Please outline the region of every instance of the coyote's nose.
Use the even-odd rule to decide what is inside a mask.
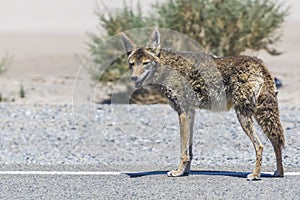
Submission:
[[[131,80],[134,81],[135,81],[139,78],[136,76],[131,76]]]

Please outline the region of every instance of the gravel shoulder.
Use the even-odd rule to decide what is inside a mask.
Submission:
[[[179,130],[176,113],[167,105],[153,105],[149,106],[131,105],[98,105],[90,104],[73,106],[68,104],[60,105],[19,104],[4,103],[0,105],[1,119],[1,164],[19,164],[52,165],[67,164],[65,165],[88,164],[126,165],[130,163],[134,165],[139,164],[157,164],[164,165],[176,164],[179,156]],[[198,110],[196,116],[194,143],[194,165],[210,164],[214,166],[226,164],[233,165],[244,163],[254,163],[254,152],[251,142],[243,132],[237,120],[233,111],[226,113],[214,113]],[[285,130],[286,144],[284,151],[284,162],[286,167],[299,165],[300,158],[299,143],[300,108],[284,106],[281,109],[281,119]],[[259,127],[255,127],[264,145],[264,164],[274,165],[275,160],[271,144],[261,132]]]

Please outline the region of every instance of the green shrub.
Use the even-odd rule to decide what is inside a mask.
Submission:
[[[168,3],[162,5],[157,3],[155,7],[159,17],[159,26],[172,29],[188,35],[194,39],[208,51],[220,56],[224,56],[237,55],[243,52],[247,49],[258,50],[265,49],[270,55],[277,55],[281,53],[271,46],[281,38],[281,32],[278,31],[289,13],[289,8],[284,6],[282,2],[275,0],[197,0],[193,1],[181,0],[168,0]]]
[[[105,69],[101,65],[105,59],[103,52],[103,46],[99,46],[105,38],[130,29],[153,26],[157,25],[162,28],[168,28],[180,32],[189,36],[194,39],[209,52],[219,56],[223,56],[238,55],[248,49],[253,50],[265,50],[272,55],[280,55],[279,51],[272,46],[279,41],[282,35],[280,28],[291,10],[280,1],[272,0],[196,0],[192,1],[186,0],[168,0],[164,3],[157,3],[153,5],[153,9],[145,16],[139,4],[134,8],[129,6],[124,3],[124,8],[111,11],[106,9],[106,12],[98,8],[96,11],[99,21],[100,27],[104,28],[106,32],[104,35],[90,34],[90,42],[88,43],[92,56],[93,65],[90,70],[93,77],[99,79],[98,74]],[[109,68],[105,70],[101,80],[106,81],[115,80],[128,70],[125,62],[126,58],[122,57],[114,61]]]

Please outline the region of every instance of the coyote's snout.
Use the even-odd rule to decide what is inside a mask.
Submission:
[[[205,109],[217,111],[225,111],[230,108],[234,108],[239,121],[244,131],[253,143],[256,155],[256,163],[253,172],[246,177],[250,180],[260,179],[263,145],[254,130],[253,124],[255,119],[258,123],[271,142],[275,151],[277,166],[274,176],[283,177],[284,173],[282,162],[282,149],[284,145],[284,135],[279,116],[277,93],[275,89],[274,79],[263,62],[258,58],[246,56],[218,57],[209,54],[197,52],[185,52],[169,50],[160,48],[160,35],[157,29],[155,29],[146,46],[142,48],[137,47],[123,32],[121,35],[122,42],[124,49],[128,55],[128,62],[131,73],[131,80],[135,82],[135,87],[139,88],[145,85],[154,89],[163,95],[168,99],[170,104],[178,114],[180,129],[181,153],[181,157],[178,169],[168,172],[168,176],[181,176],[190,172],[190,168],[193,155],[192,150],[193,129],[195,112],[195,108]],[[220,106],[216,110],[214,102],[220,103],[224,103],[224,107]],[[208,59],[214,62],[207,62]],[[211,70],[213,68],[218,70]]]

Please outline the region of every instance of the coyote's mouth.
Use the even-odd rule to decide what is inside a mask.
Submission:
[[[150,73],[150,71],[145,71],[143,75],[139,79],[135,81],[135,88],[141,88],[144,82],[147,78]]]
[[[135,84],[135,88],[141,88],[142,84],[142,82],[138,81],[136,81]]]

